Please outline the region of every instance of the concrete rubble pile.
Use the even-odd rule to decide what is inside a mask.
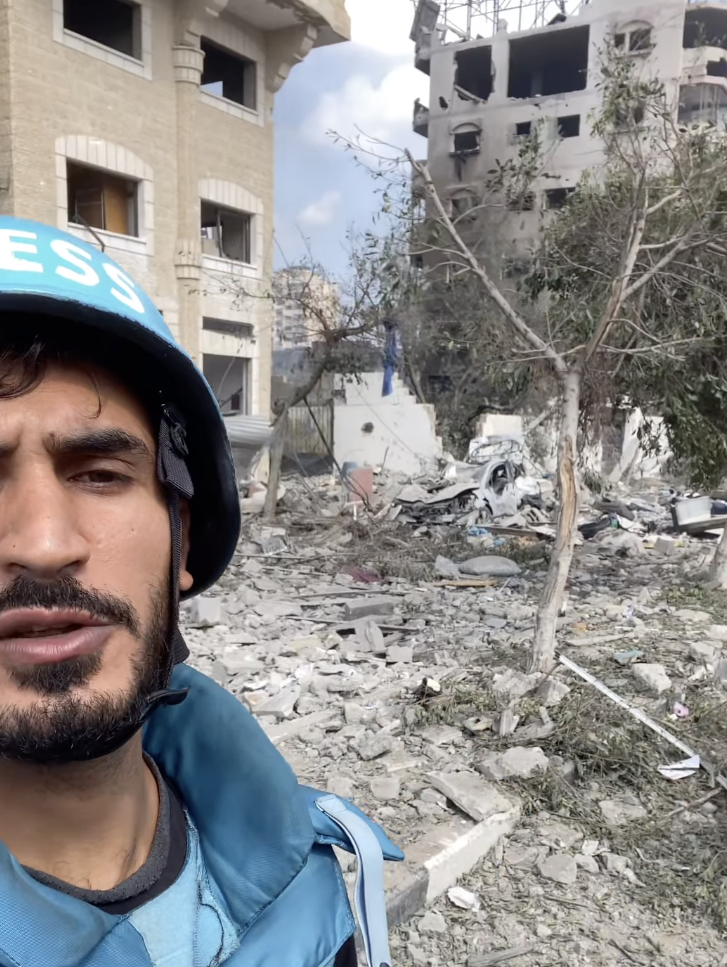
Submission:
[[[184,606],[183,629],[195,664],[246,704],[304,782],[352,800],[382,824],[407,853],[407,863],[387,868],[390,915],[401,926],[393,935],[394,963],[408,965],[488,964],[496,952],[511,953],[517,966],[652,963],[665,967],[727,964],[727,945],[708,923],[665,930],[665,912],[638,898],[648,867],[622,844],[621,833],[647,822],[656,809],[646,794],[595,775],[583,786],[579,756],[559,746],[560,715],[583,690],[600,704],[609,702],[562,667],[546,680],[524,672],[546,561],[514,561],[506,553],[518,540],[510,534],[493,555],[485,539],[467,536],[473,551],[454,562],[433,552],[429,579],[415,584],[393,574],[384,579],[369,559],[358,559],[354,521],[346,526],[339,483],[322,479],[290,482],[281,509],[296,499],[308,530],[249,524],[231,568],[211,593]],[[577,548],[566,611],[559,624],[559,648],[649,714],[677,729],[698,687],[701,702],[724,703],[727,684],[727,617],[669,603],[664,589],[680,587],[705,561],[702,541],[685,535],[673,540],[668,553],[659,543],[662,531],[674,526],[670,497],[656,492],[589,504],[583,523],[614,516],[635,526],[603,529]],[[553,780],[580,788],[595,818],[589,821],[571,808],[550,812],[537,791]],[[670,821],[670,827],[709,832],[727,817],[720,799]],[[395,507],[402,480],[381,479],[361,526]],[[683,800],[698,799],[703,789],[688,778]],[[354,879],[352,858],[339,854],[349,887]],[[721,762],[716,748],[701,750]]]

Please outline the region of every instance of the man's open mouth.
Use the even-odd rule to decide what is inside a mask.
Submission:
[[[4,661],[14,664],[33,664],[67,660],[96,651],[106,643],[113,629],[113,624],[107,620],[72,610],[31,609],[18,609],[0,614],[0,663]]]

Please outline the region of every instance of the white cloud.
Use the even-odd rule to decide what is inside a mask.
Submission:
[[[304,208],[297,217],[297,221],[303,224],[321,226],[330,224],[335,218],[342,199],[341,192],[336,190],[325,192],[321,197]]]
[[[325,94],[304,122],[303,131],[308,139],[317,143],[329,142],[332,131],[346,138],[355,138],[359,131],[372,138],[399,145],[412,143],[413,134],[411,129],[414,101],[417,96],[426,104],[428,95],[428,78],[407,64],[393,69],[380,80],[359,74],[351,76],[339,90]]]
[[[412,0],[348,0],[346,5],[352,21],[352,38],[353,42],[386,54],[406,56],[413,60],[414,46],[409,37],[414,17],[415,7]]]

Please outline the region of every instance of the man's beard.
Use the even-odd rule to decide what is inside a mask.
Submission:
[[[89,696],[79,695],[77,690],[85,688],[101,669],[103,656],[101,652],[48,664],[10,667],[7,672],[19,689],[36,692],[41,699],[28,708],[0,707],[0,757],[38,763],[61,763],[94,759],[113,751],[137,731],[148,708],[148,697],[167,686],[170,646],[167,639],[169,599],[168,580],[151,592],[149,623],[142,630],[139,614],[130,601],[85,587],[70,577],[43,584],[21,576],[0,592],[0,614],[10,609],[29,608],[77,610],[124,627],[141,645],[140,653],[132,661],[132,681],[127,691],[121,694],[107,692]]]

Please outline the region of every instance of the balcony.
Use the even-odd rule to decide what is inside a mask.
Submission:
[[[266,33],[280,32],[306,24],[316,27],[318,32],[313,46],[323,46],[349,40],[351,36],[351,24],[344,0],[263,0],[196,0],[200,7],[218,15],[228,13]]]
[[[424,105],[417,99],[414,104],[413,121],[413,132],[424,137],[428,137],[428,129],[430,112],[428,107]]]

